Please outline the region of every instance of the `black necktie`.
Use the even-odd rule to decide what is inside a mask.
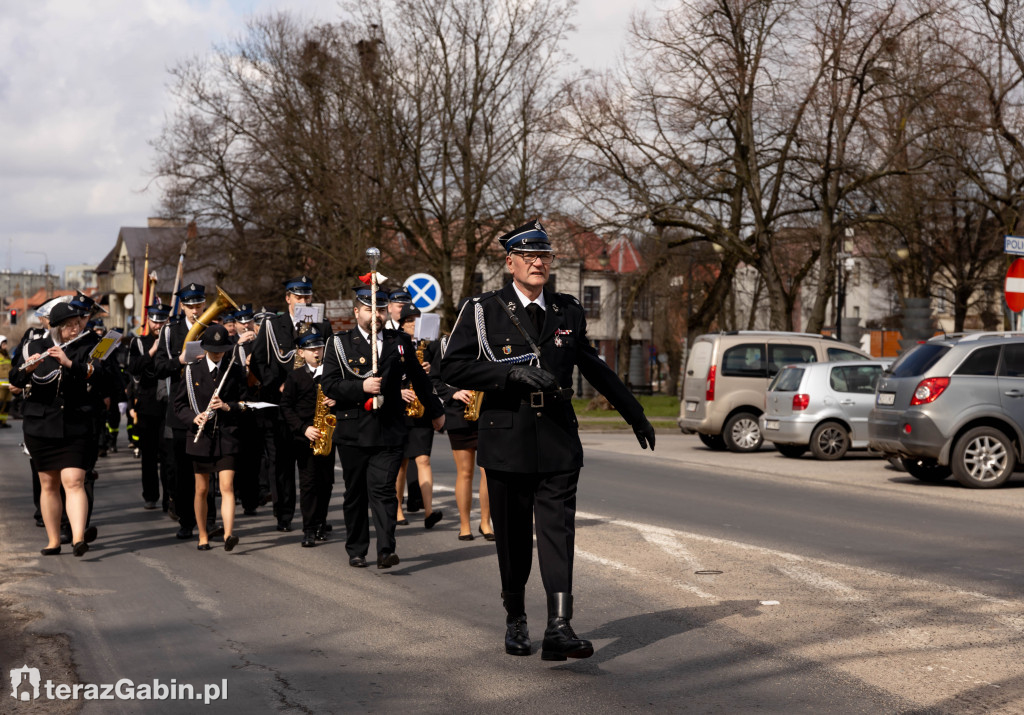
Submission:
[[[219,374],[219,366],[212,369],[211,373],[211,377],[214,384],[216,384],[218,380]]]
[[[543,321],[543,310],[537,303],[531,303],[525,307],[532,320],[538,334],[541,332]]]

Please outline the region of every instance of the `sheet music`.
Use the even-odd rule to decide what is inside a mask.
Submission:
[[[432,341],[438,339],[440,332],[440,315],[433,313],[425,313],[415,319],[414,338],[417,340],[423,340]]]
[[[295,322],[303,322],[315,324],[322,322],[324,313],[324,304],[320,303],[319,304],[301,305],[296,305],[294,309],[294,318]]]
[[[120,341],[123,334],[116,330],[109,330],[94,348],[90,355],[90,358],[104,360],[113,352],[113,350]]]

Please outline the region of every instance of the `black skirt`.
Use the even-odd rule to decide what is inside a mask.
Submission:
[[[408,440],[403,457],[406,458],[413,458],[424,455],[429,456],[431,452],[434,431],[432,427],[414,427],[409,429],[408,436]]]
[[[192,458],[193,472],[199,474],[208,474],[221,471],[234,471],[236,468],[236,454],[229,454],[217,457],[205,458]]]
[[[88,470],[95,464],[95,454],[97,447],[96,438],[90,434],[57,438],[42,437],[24,434],[24,442],[38,471],[43,472],[56,471],[68,468],[74,468]]]
[[[476,450],[478,441],[478,431],[476,427],[468,428],[449,430],[448,435],[452,450]]]

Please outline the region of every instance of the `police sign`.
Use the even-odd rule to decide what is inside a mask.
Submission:
[[[1024,237],[1008,236],[1004,236],[1004,253],[1019,255],[1024,255]]]
[[[434,277],[424,273],[417,273],[408,278],[404,286],[411,296],[413,304],[423,312],[430,312],[439,305],[442,299],[440,284]]]

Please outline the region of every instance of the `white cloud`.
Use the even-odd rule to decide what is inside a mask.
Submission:
[[[154,191],[143,193],[153,159],[149,143],[157,135],[170,108],[167,70],[178,62],[242,34],[247,15],[275,10],[292,10],[307,18],[330,19],[338,14],[338,0],[33,0],[26,2],[5,2],[0,24],[0,213],[4,218],[0,241],[0,267],[39,269],[43,263],[31,251],[44,251],[52,266],[98,262],[111,249],[119,226],[143,224],[159,201]],[[570,50],[583,66],[608,66],[624,40],[630,9],[652,1],[583,0],[578,7],[577,30],[570,38]]]

